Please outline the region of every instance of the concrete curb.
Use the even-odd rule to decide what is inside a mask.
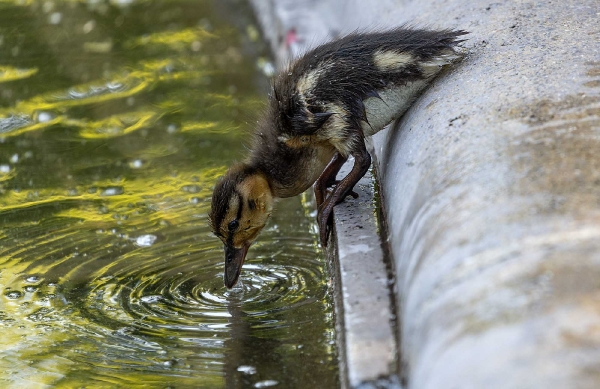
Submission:
[[[397,347],[394,311],[389,279],[376,216],[375,190],[374,179],[370,172],[359,181],[354,190],[360,196],[356,199],[349,198],[334,209],[334,230],[328,246],[328,252],[335,281],[334,289],[336,293],[335,302],[337,321],[338,344],[340,355],[342,386],[353,388],[393,388],[400,387],[397,365]],[[351,166],[345,165],[339,176],[342,177],[349,173]]]

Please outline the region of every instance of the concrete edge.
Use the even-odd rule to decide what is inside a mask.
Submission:
[[[377,219],[378,211],[375,189],[375,177],[370,170],[354,188],[359,197],[355,199],[349,198],[334,209],[334,230],[329,242],[327,253],[331,269],[331,273],[334,277],[335,307],[337,319],[337,331],[342,387],[353,388],[399,388],[400,386],[395,309],[390,286],[389,267],[386,257],[385,243],[380,240],[380,225]],[[340,171],[340,176],[344,176],[351,170],[351,162]]]

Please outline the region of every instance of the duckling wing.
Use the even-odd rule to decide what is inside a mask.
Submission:
[[[290,69],[279,74],[274,83],[274,102],[280,124],[280,131],[290,137],[316,134],[327,122],[337,119],[338,123],[346,122],[350,127],[361,128],[361,122],[368,122],[364,101],[369,98],[381,98],[380,94],[392,86],[408,85],[416,81],[429,79],[439,70],[440,66],[451,62],[460,56],[454,50],[454,46],[462,40],[457,39],[467,32],[450,30],[434,31],[401,27],[394,30],[364,34],[355,33],[318,47],[308,52],[294,63]]]

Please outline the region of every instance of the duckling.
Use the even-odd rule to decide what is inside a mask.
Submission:
[[[349,195],[356,196],[352,188],[371,166],[371,158],[365,146],[365,137],[371,136],[402,115],[443,66],[460,59],[462,55],[456,48],[461,36],[468,33],[461,30],[446,30],[436,31],[406,27],[402,27],[387,31],[366,33],[355,33],[322,45],[306,53],[274,78],[266,110],[256,128],[250,153],[246,160],[231,167],[215,186],[209,218],[213,233],[223,241],[225,253],[225,268],[224,283],[230,289],[236,284],[249,248],[265,225],[272,211],[275,199],[298,195],[314,184],[321,245],[326,246],[333,207]],[[354,156],[354,164],[350,173],[338,182],[335,176],[350,156]]]

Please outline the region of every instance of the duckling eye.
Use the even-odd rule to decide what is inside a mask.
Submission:
[[[238,220],[232,220],[228,225],[229,232],[230,231],[232,231],[238,228],[239,224]]]

